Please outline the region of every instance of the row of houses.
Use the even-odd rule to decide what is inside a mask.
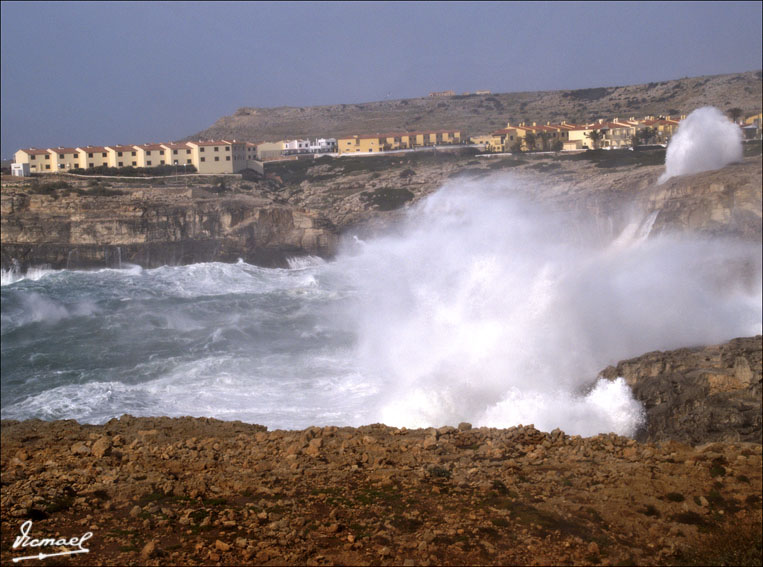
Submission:
[[[341,138],[298,139],[256,143],[233,140],[217,140],[103,146],[63,147],[42,149],[32,148],[18,150],[14,156],[14,162],[21,170],[30,173],[51,173],[103,167],[153,167],[165,165],[184,166],[194,166],[197,172],[210,174],[236,173],[245,169],[257,167],[254,163],[303,154],[327,154],[371,153],[447,144],[461,144],[460,131],[444,131],[407,132],[367,135],[357,135]]]
[[[675,132],[684,116],[677,119],[666,117],[647,117],[642,120],[631,118],[624,120],[617,118],[611,121],[601,120],[588,124],[575,124],[564,121],[558,124],[547,123],[538,125],[535,121],[531,124],[521,123],[513,126],[509,121],[505,128],[484,136],[478,136],[471,138],[472,143],[482,145],[488,152],[500,152],[546,150],[575,150],[605,148],[616,149],[631,147],[635,136],[640,132],[650,138],[643,141],[647,143],[665,144]]]
[[[23,173],[47,173],[103,167],[151,167],[169,165],[180,167],[193,165],[199,173],[215,174],[234,173],[251,168],[259,169],[260,162],[305,154],[359,155],[467,143],[475,144],[490,152],[510,152],[540,150],[577,150],[603,148],[616,149],[630,147],[640,136],[641,143],[666,144],[674,134],[683,118],[649,116],[639,120],[634,118],[602,120],[587,124],[575,124],[564,121],[558,124],[520,123],[514,126],[509,122],[503,129],[484,135],[463,139],[459,130],[443,130],[355,135],[337,138],[297,139],[258,143],[233,140],[215,140],[127,145],[19,149],[14,156],[15,167]],[[760,136],[761,113],[757,113],[740,124],[746,138]]]
[[[14,156],[14,164],[27,164],[30,173],[52,173],[76,169],[90,169],[100,167],[154,167],[162,165],[174,165],[179,167],[193,165],[199,173],[228,173],[246,169],[250,161],[256,159],[256,145],[246,142],[218,140],[191,142],[178,142],[132,145],[65,147],[42,149],[31,148],[18,150]]]

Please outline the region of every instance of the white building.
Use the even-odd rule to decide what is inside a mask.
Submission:
[[[335,138],[318,138],[311,143],[309,147],[309,151],[313,153],[332,153],[337,151],[337,142]]]
[[[12,176],[26,177],[30,175],[30,163],[12,163],[11,166]]]
[[[288,140],[284,141],[283,146],[285,155],[304,153],[310,153],[310,141],[308,140],[294,139],[296,140]]]

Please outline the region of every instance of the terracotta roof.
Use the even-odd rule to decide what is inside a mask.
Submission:
[[[121,152],[130,151],[136,151],[135,147],[131,146],[123,145],[116,145],[112,146],[108,146],[107,149],[111,149],[115,151],[123,151]]]
[[[49,148],[56,153],[61,154],[72,153],[76,153],[78,152],[77,148],[69,147],[59,147],[57,148]]]
[[[190,147],[187,143],[183,142],[169,142],[162,145],[168,148],[173,150],[176,149],[190,149]]]
[[[146,150],[164,150],[165,148],[160,144],[142,144],[137,146],[138,148]]]
[[[46,155],[49,153],[47,149],[42,149],[30,148],[28,149],[24,149],[20,150],[23,151],[30,155]]]
[[[215,146],[230,145],[230,142],[222,140],[209,140],[205,141],[195,141],[189,142],[198,146]]]
[[[106,152],[107,148],[106,147],[98,146],[87,146],[78,148],[79,149],[89,153],[92,152]]]

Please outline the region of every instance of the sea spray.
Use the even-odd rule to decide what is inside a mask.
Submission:
[[[545,431],[558,427],[571,434],[633,433],[642,412],[624,381],[597,381],[597,373],[611,363],[652,350],[715,343],[761,332],[761,245],[649,233],[656,214],[636,214],[621,226],[601,218],[582,224],[514,197],[527,182],[507,177],[488,182],[454,181],[410,210],[404,222],[384,236],[363,241],[348,235],[345,251],[330,263],[312,258],[291,261],[289,269],[265,269],[240,262],[233,264],[212,263],[145,269],[124,264],[122,270],[54,271],[9,276],[2,287],[2,418],[74,419],[95,424],[122,415],[205,416],[264,424],[271,428],[299,429],[315,425],[362,425],[381,421],[394,426],[436,426],[468,421],[476,425],[507,426],[532,423]]]
[[[657,182],[661,184],[672,177],[719,169],[729,164],[743,160],[742,133],[740,128],[726,117],[721,111],[714,107],[704,107],[694,111],[681,122],[676,133],[670,141],[666,152],[665,171]]]
[[[573,226],[563,215],[553,215],[511,197],[517,182],[507,178],[491,187],[475,183],[453,182],[410,213],[407,224],[394,235],[369,241],[338,261],[363,293],[358,313],[360,373],[380,384],[383,394],[373,420],[406,427],[436,426],[468,421],[476,424],[501,427],[530,422],[548,431],[558,426],[569,433],[590,434],[605,431],[632,434],[642,418],[640,408],[623,382],[595,384],[594,377],[606,365],[650,350],[711,343],[760,330],[760,246],[694,238],[646,238],[656,215],[652,214],[632,223],[618,239],[600,240],[594,227]],[[723,267],[732,262],[752,265],[753,279],[738,290],[732,272]],[[718,272],[729,274],[729,281],[718,281]]]

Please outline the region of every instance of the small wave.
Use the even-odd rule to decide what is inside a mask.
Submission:
[[[296,257],[288,258],[287,262],[290,270],[300,270],[320,266],[325,264],[325,260],[316,256],[303,256],[301,257]]]
[[[54,270],[44,266],[30,268],[23,274],[17,265],[7,269],[0,270],[0,285],[5,286],[24,280],[37,281],[51,274],[59,272],[58,270]]]

